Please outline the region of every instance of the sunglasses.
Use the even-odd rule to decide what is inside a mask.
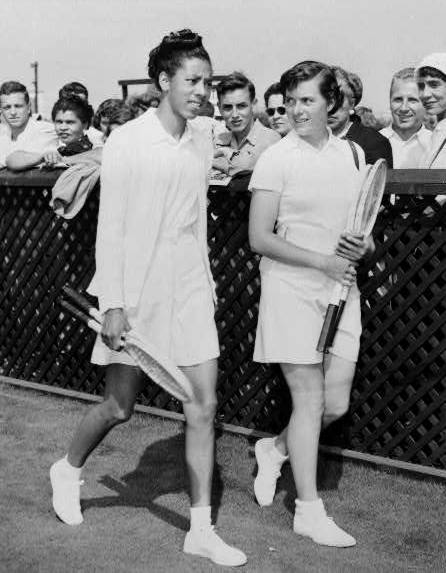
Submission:
[[[275,108],[266,108],[266,112],[269,117],[273,117],[276,111],[277,111],[278,114],[283,116],[286,112],[286,108],[283,106],[279,106]]]

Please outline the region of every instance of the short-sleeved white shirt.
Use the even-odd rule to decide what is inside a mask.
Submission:
[[[398,169],[402,169],[419,168],[421,160],[430,148],[431,144],[431,132],[423,126],[407,140],[403,140],[390,126],[380,130],[380,133],[389,139],[392,147],[393,163],[393,168]]]
[[[338,241],[340,233],[346,229],[349,210],[358,193],[365,166],[364,154],[361,148],[355,145],[359,162],[359,170],[356,166],[353,152],[348,142],[330,134],[327,142],[323,148],[318,150],[299,137],[295,132],[291,131],[288,135],[265,151],[258,160],[250,182],[250,190],[266,190],[281,194],[277,223],[277,233],[291,242],[303,248],[326,254],[332,254]]]
[[[12,153],[16,151],[22,151],[40,153],[57,150],[58,140],[53,124],[45,121],[40,121],[30,118],[23,132],[19,134],[16,140],[12,140],[10,130],[7,124],[2,124],[0,128],[0,167],[5,167],[6,163],[6,158]]]

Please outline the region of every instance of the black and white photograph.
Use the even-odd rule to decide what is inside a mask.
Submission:
[[[446,3],[442,0],[316,0],[312,2],[247,0],[2,0],[0,7],[0,323],[1,482],[0,571],[7,573],[206,573],[234,570],[249,573],[440,573],[446,570]]]

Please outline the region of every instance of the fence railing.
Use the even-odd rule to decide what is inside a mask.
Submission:
[[[363,336],[348,418],[324,436],[325,442],[333,443],[341,440],[349,449],[446,469],[446,205],[436,201],[436,195],[446,194],[446,171],[390,171],[384,204],[375,231],[376,253],[361,269],[359,279],[362,292]],[[52,186],[57,175],[34,170],[25,174],[0,173],[0,373],[14,378],[92,393],[102,392],[104,371],[89,362],[94,336],[89,330],[66,314],[57,304],[63,284],[68,283],[80,290],[85,289],[94,272],[94,247],[99,194],[93,193],[75,219],[68,221],[57,218],[49,207]],[[247,238],[249,199],[246,178],[234,181],[229,189],[211,188],[209,192],[209,248],[219,301],[216,316],[221,346],[220,371],[218,387],[218,419],[223,422],[269,432],[279,432],[288,423],[290,396],[277,367],[253,363],[252,359],[260,286],[257,257],[249,248]],[[141,398],[142,404],[170,411],[181,411],[181,404],[153,384],[148,384]]]

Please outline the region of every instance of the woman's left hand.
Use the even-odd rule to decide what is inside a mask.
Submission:
[[[347,259],[353,262],[358,262],[367,254],[374,251],[374,244],[371,236],[365,237],[361,234],[350,233],[346,231],[341,234],[335,252],[339,256]]]

